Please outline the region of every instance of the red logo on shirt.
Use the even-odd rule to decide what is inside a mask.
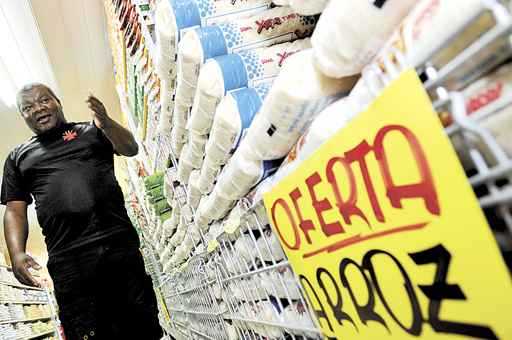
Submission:
[[[70,130],[63,132],[63,140],[67,142],[77,138],[78,135],[76,131]]]

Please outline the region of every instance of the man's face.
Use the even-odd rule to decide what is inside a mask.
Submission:
[[[18,102],[21,113],[28,127],[36,134],[40,134],[50,130],[66,122],[60,104],[44,86],[36,86],[28,90],[23,91],[19,96]]]

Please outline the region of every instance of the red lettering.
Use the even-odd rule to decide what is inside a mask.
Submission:
[[[332,209],[332,206],[328,199],[326,198],[319,200],[314,189],[317,184],[321,183],[321,178],[318,172],[315,172],[305,180],[310,195],[312,200],[312,204],[314,208],[322,229],[325,235],[329,236],[340,233],[344,233],[344,229],[338,221],[328,224],[326,223],[322,214],[325,211]]]
[[[286,52],[286,51],[281,54],[282,53],[277,53],[277,55],[280,59],[278,63],[278,66],[281,67],[284,61],[289,57],[295,53],[296,52]]]
[[[304,234],[308,243],[312,243],[311,239],[309,235],[309,231],[315,229],[314,226],[313,222],[310,220],[304,220],[301,210],[298,204],[298,199],[302,197],[302,194],[299,188],[295,188],[289,195],[292,200],[295,210],[299,219],[299,226],[302,231]]]
[[[255,22],[258,27],[257,30],[258,34],[259,34],[264,30],[268,30],[274,28],[274,27],[282,24],[282,22],[281,18],[277,17],[269,19],[268,19],[261,21],[257,21]]]
[[[472,96],[467,104],[467,114],[470,114],[491,103],[502,97],[503,84],[502,82],[498,82],[495,87],[486,90],[481,93],[479,93],[474,96]]]
[[[272,218],[273,224],[281,240],[286,247],[292,250],[296,250],[300,248],[300,242],[301,244],[300,238],[296,224],[291,213],[290,209],[288,205],[284,199],[281,198],[276,200],[272,206],[271,211]],[[276,218],[276,210],[279,204],[284,210],[289,220],[290,224],[293,229],[295,240],[293,245],[290,245],[284,237],[278,224]]]
[[[274,61],[272,58],[268,58],[270,59],[265,59],[261,60],[261,64],[265,64],[270,63]]]
[[[241,27],[240,30],[241,32],[245,32],[253,29],[251,28],[253,27],[248,26],[250,27]]]
[[[385,222],[385,218],[379,203],[369,172],[365,157],[372,151],[372,148],[365,140],[353,149],[345,153],[346,160],[350,162],[358,162],[363,178],[368,196],[376,219],[380,222]]]
[[[363,219],[369,227],[370,225],[368,220],[360,208],[357,207],[357,187],[354,174],[349,164],[341,157],[333,157],[328,161],[326,168],[326,176],[328,181],[331,185],[336,201],[336,205],[346,224],[351,225],[351,216],[357,216]],[[350,189],[350,194],[345,202],[341,196],[338,181],[334,172],[334,166],[338,163],[340,163],[348,177],[348,185]]]
[[[440,207],[431,172],[426,157],[416,136],[407,127],[396,125],[391,125],[383,128],[378,132],[374,142],[375,157],[379,163],[380,168],[387,191],[387,195],[391,203],[394,208],[402,208],[401,200],[405,198],[423,198],[426,208],[431,214],[440,215]],[[403,185],[395,185],[391,175],[389,164],[383,145],[385,137],[392,131],[399,132],[404,136],[410,147],[417,165],[421,179],[418,183]]]

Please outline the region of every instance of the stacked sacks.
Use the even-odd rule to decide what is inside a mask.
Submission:
[[[253,87],[259,84],[271,82],[278,74],[282,65],[287,58],[297,52],[311,47],[310,38],[279,44],[269,47],[261,48],[249,51],[225,55],[213,58],[207,61],[201,69],[198,80],[197,88],[187,128],[199,134],[207,134],[210,130],[216,106],[228,91],[245,87]]]
[[[235,52],[254,49],[309,36],[316,22],[316,18],[301,16],[286,7],[279,7],[255,15],[249,18],[241,19],[228,23],[194,29],[187,32],[179,43],[178,60],[178,74],[175,101],[175,105],[191,107],[193,103],[200,68],[207,59]]]
[[[237,147],[259,109],[263,101],[270,89],[271,84],[264,84],[251,88],[244,88],[233,91],[227,94],[217,107],[213,125],[206,148],[206,155],[201,170],[199,181],[199,188],[203,194],[209,193],[220,169],[227,161]]]
[[[234,202],[244,196],[253,186],[276,171],[281,162],[315,116],[325,107],[334,101],[344,96],[353,86],[358,77],[351,77],[340,79],[328,78],[319,71],[312,62],[312,49],[296,53],[288,59],[275,81],[269,93],[266,97],[240,145],[219,176],[212,194],[224,197]]]
[[[160,67],[165,62],[171,64],[171,62],[176,61],[177,47],[180,40],[186,30],[199,26],[213,25],[231,21],[236,18],[250,15],[268,8],[270,4],[270,0],[247,0],[243,1],[221,0],[170,0],[168,1],[160,1],[155,12],[155,18],[157,38],[160,47],[159,52],[159,57],[172,57],[169,61],[162,58],[158,59]]]
[[[155,22],[158,47],[156,65],[157,72],[162,81],[162,93],[161,98],[162,116],[160,120],[162,124],[158,127],[161,133],[168,125],[175,110],[176,110],[173,97],[175,90],[177,70],[176,65],[178,44],[186,31],[194,27],[218,24],[224,22],[228,22],[236,18],[248,16],[267,9],[271,5],[271,0],[250,0],[233,2],[232,0],[172,0],[168,1],[160,1],[155,12]],[[178,154],[184,142],[184,130],[179,128],[173,134],[173,145]],[[174,120],[171,125],[176,126]]]
[[[278,159],[286,156],[291,147],[297,140],[314,117],[326,106],[347,94],[352,88],[358,77],[352,77],[337,79],[327,77],[316,68],[312,61],[312,50],[307,50],[295,54],[288,59],[264,101],[260,110],[256,116],[242,143],[248,151],[247,157],[260,161]]]

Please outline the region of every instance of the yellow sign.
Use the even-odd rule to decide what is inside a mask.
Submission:
[[[407,71],[380,95],[375,102],[265,196],[265,203],[270,219],[314,311],[326,338],[347,340],[354,339],[512,339],[512,293],[511,280],[483,214],[450,143],[415,72]]]

